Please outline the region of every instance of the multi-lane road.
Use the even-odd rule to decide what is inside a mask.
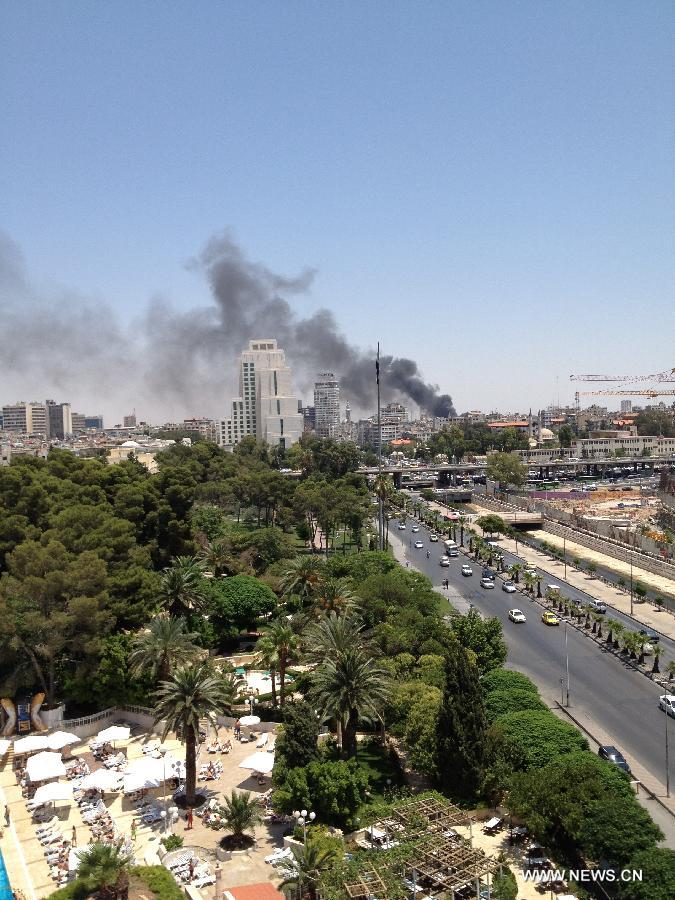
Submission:
[[[468,560],[463,554],[451,559],[449,568],[441,567],[438,562],[443,554],[443,543],[430,543],[428,530],[422,525],[418,533],[411,534],[412,521],[408,519],[406,531],[398,531],[396,519],[390,523],[390,539],[400,542],[411,565],[428,576],[437,588],[446,577],[449,581],[448,599],[463,613],[472,605],[485,615],[495,616],[501,621],[509,652],[509,665],[530,676],[548,702],[558,701],[565,698],[567,659],[569,663],[570,712],[581,722],[612,739],[637,771],[644,769],[653,780],[664,786],[666,781],[665,747],[666,716],[658,707],[659,687],[574,628],[545,626],[541,621],[542,606],[520,593],[509,594],[501,590],[501,580],[497,579],[495,590],[480,588],[481,564],[475,564],[473,577],[461,576],[461,565]],[[675,752],[675,723],[670,722],[669,735],[671,746],[670,778],[675,791],[675,766],[671,763]],[[519,607],[527,617],[527,623],[517,625],[508,620],[508,609]],[[667,648],[665,655],[675,659],[675,647],[662,639]],[[423,550],[413,548],[416,539],[423,540]],[[565,593],[573,596],[576,590],[566,584]],[[554,581],[550,575],[542,574],[544,584]],[[516,561],[512,554],[506,554],[506,562]]]

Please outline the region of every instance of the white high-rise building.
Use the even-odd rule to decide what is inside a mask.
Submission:
[[[277,347],[277,341],[273,339],[257,339],[249,342],[249,347],[241,355],[239,362],[239,396],[233,399],[229,418],[222,423],[219,432],[219,444],[233,446],[249,435],[268,444],[287,448],[298,441],[303,432],[303,416],[299,411],[298,400],[293,395],[291,368],[286,365],[285,352]]]
[[[317,434],[322,437],[330,437],[331,429],[340,424],[340,384],[333,373],[319,373],[314,388],[315,428]]]

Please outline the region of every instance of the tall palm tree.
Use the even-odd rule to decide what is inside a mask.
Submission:
[[[529,572],[525,572],[523,576],[525,587],[528,593],[534,593],[534,586],[536,582],[536,576]]]
[[[110,844],[97,842],[78,852],[79,859],[78,876],[89,882],[90,888],[97,892],[98,896],[104,898],[126,898],[128,894],[128,875],[132,862],[132,857],[116,844]]]
[[[312,695],[323,709],[325,718],[341,717],[345,722],[343,736],[343,748],[348,758],[354,758],[357,753],[357,727],[360,719],[372,721],[379,718],[389,695],[389,683],[388,672],[369,653],[358,647],[347,649],[335,656],[326,658],[313,674]]]
[[[357,599],[355,594],[340,580],[331,579],[322,583],[316,591],[314,603],[316,609],[319,613],[340,612],[348,612],[354,610],[357,604]]]
[[[222,673],[223,711],[231,716],[234,707],[238,701],[242,690],[246,684],[246,680],[232,671],[227,671]]]
[[[236,568],[229,543],[222,539],[213,542],[209,541],[201,548],[198,554],[199,563],[216,578],[224,574],[232,574]]]
[[[252,797],[251,793],[246,791],[238,792],[232,789],[230,797],[224,795],[221,814],[232,837],[232,844],[236,846],[243,846],[246,841],[246,833],[251,831],[263,821],[261,802],[258,797]]]
[[[278,660],[278,666],[280,682],[280,703],[283,708],[285,702],[285,678],[287,666],[292,657],[296,655],[300,646],[300,637],[293,629],[287,620],[279,619],[272,622],[264,634],[275,650]]]
[[[203,580],[202,569],[195,557],[176,557],[172,562],[172,566],[164,570],[161,582],[161,596],[165,606],[170,615],[176,616],[185,615],[194,611],[199,611],[204,607]]]
[[[310,625],[304,633],[304,640],[305,648],[310,660],[316,663],[321,663],[326,657],[334,657],[354,647],[364,650],[369,648],[364,632],[364,625],[356,615],[348,613],[338,613],[332,612]]]
[[[659,644],[655,644],[653,648],[654,662],[653,660],[652,673],[655,674],[660,673],[659,660],[664,648]]]
[[[332,867],[337,860],[337,851],[332,848],[322,848],[319,844],[310,842],[301,847],[291,847],[292,857],[283,864],[286,877],[279,886],[281,890],[288,887],[297,888],[301,899],[306,896],[311,900],[317,900],[317,890],[321,876]]]
[[[182,666],[173,672],[170,678],[160,684],[154,698],[156,702],[154,709],[155,723],[164,719],[163,740],[173,729],[186,744],[186,802],[188,807],[195,806],[196,780],[196,751],[200,720],[206,718],[216,728],[216,715],[223,712],[227,705],[227,698],[222,677],[206,661]]]
[[[467,517],[461,514],[458,519],[458,523],[460,530],[460,546],[463,547],[464,545],[464,536],[465,526],[467,521]]]
[[[298,595],[305,601],[312,596],[319,586],[322,580],[322,565],[316,557],[308,556],[300,556],[291,562],[282,576],[281,583],[282,592],[285,596]]]
[[[148,670],[152,677],[165,682],[170,676],[172,667],[186,662],[197,655],[200,649],[194,642],[199,635],[187,632],[185,620],[181,618],[174,618],[161,615],[152,620],[147,628],[134,638],[132,652],[129,658],[129,662],[132,673],[139,674]]]
[[[517,563],[510,566],[510,573],[513,580],[517,585],[519,582],[519,577],[520,573],[523,569],[522,564]]]
[[[271,679],[272,706],[277,707],[277,702],[276,679],[279,666],[279,658],[277,649],[267,633],[258,639],[256,646],[256,656],[255,665],[269,670]]]

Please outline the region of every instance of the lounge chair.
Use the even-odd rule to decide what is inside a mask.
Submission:
[[[257,748],[264,748],[267,744],[269,740],[269,735],[266,733],[262,733],[258,739],[257,744],[256,743]]]
[[[275,865],[283,860],[288,858],[292,856],[292,852],[290,848],[283,848],[278,850],[263,859],[265,862],[270,864]]]
[[[192,881],[192,886],[196,888],[200,888],[204,886],[214,884],[216,880],[214,874],[210,874],[204,876],[196,881]]]

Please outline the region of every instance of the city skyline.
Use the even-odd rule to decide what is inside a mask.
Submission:
[[[210,273],[203,254],[226,229],[246,260],[275,274],[299,322],[324,309],[332,310],[338,332],[369,358],[378,340],[390,355],[416,360],[424,383],[438,384],[459,409],[572,403],[571,371],[612,371],[627,357],[637,373],[671,365],[669,341],[674,325],[672,240],[675,228],[671,115],[675,97],[671,78],[674,13],[672,4],[547,7],[527,1],[510,8],[431,3],[423,9],[346,8],[340,13],[302,3],[289,9],[262,2],[249,11],[204,2],[197,11],[174,7],[167,16],[125,1],[108,8],[58,2],[43,8],[30,4],[13,7],[6,17],[0,110],[11,127],[0,149],[3,242],[0,258],[5,340],[0,351],[8,397],[67,394],[87,410],[105,390],[104,414],[110,422],[132,401],[158,418],[220,413],[210,398],[217,390],[229,397],[235,349],[221,346],[219,371],[195,350],[215,343]],[[190,361],[208,396],[202,404],[181,396],[170,379]],[[204,326],[196,347],[176,335],[186,320]],[[296,360],[309,373],[338,367],[335,360]],[[150,333],[163,349],[159,365],[143,339]]]

